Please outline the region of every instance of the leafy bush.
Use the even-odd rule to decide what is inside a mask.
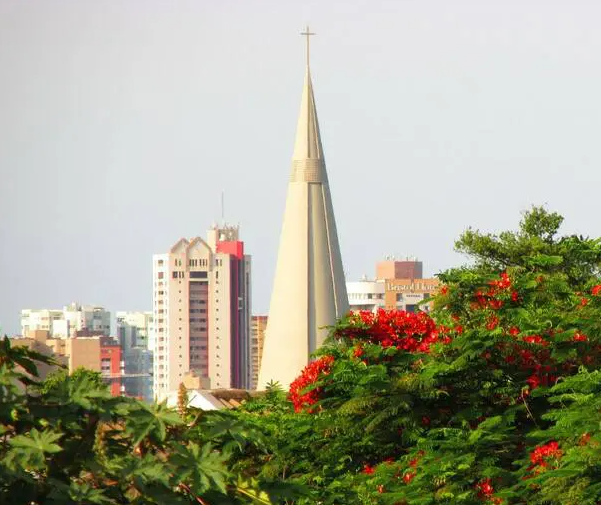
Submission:
[[[440,274],[443,285],[435,299],[432,315],[390,312],[351,314],[332,329],[330,339],[290,388],[290,403],[263,407],[262,414],[238,414],[266,433],[267,453],[249,456],[261,473],[309,486],[311,495],[297,503],[430,504],[595,504],[601,501],[601,318],[600,241],[576,236],[556,236],[563,218],[537,207],[524,215],[519,231],[491,235],[469,230],[457,241],[456,248],[472,257],[472,264]]]

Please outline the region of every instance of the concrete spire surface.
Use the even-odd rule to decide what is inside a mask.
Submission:
[[[262,390],[269,381],[277,381],[286,388],[307,364],[311,354],[322,344],[328,332],[326,326],[332,325],[349,310],[345,281],[315,103],[309,63],[309,36],[313,35],[308,29],[301,34],[307,36],[307,63],[285,209],[259,378],[258,388]]]

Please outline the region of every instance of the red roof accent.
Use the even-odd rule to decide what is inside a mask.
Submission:
[[[221,241],[217,243],[216,250],[217,253],[223,253],[232,255],[241,260],[244,255],[244,242],[240,241]]]

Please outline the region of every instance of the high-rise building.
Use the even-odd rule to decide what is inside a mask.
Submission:
[[[252,367],[252,376],[251,389],[256,389],[258,384],[258,379],[263,350],[265,331],[269,317],[265,315],[253,315],[251,319],[251,345]]]
[[[26,337],[30,331],[44,330],[49,332],[51,338],[62,338],[73,337],[79,332],[85,332],[92,334],[110,336],[110,312],[99,306],[83,305],[72,303],[61,310],[35,309],[25,309],[21,311],[21,321],[22,335]]]
[[[308,362],[311,354],[322,344],[328,332],[327,327],[346,314],[349,308],[344,275],[329,185],[318,122],[309,64],[308,42],[310,33],[307,28],[307,62],[297,130],[276,268],[258,384],[260,390],[270,381],[277,381],[285,388],[290,384]]]
[[[181,238],[166,254],[153,255],[153,322],[155,342],[154,363],[154,397],[161,401],[171,392],[177,390],[186,373],[191,372],[201,378],[209,378],[210,388],[251,388],[251,372],[250,318],[251,256],[244,254],[244,243],[240,241],[238,228],[231,226],[215,227],[209,230],[207,240],[197,237],[189,240]]]
[[[153,383],[152,379],[153,369],[153,358],[154,340],[152,322],[153,317],[152,312],[116,312],[117,337],[122,351],[122,357],[124,364],[124,373],[122,382],[123,391],[125,395],[143,399],[147,401],[153,401]]]

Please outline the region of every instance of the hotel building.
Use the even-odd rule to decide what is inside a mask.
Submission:
[[[421,303],[430,297],[438,290],[439,282],[436,278],[423,278],[423,267],[422,262],[415,260],[396,261],[393,258],[376,263],[376,278],[372,280],[364,279],[360,281],[347,282],[347,289],[351,311],[366,310],[375,312],[380,308],[391,310],[396,309],[414,313],[418,309],[426,311],[430,311],[430,303]]]

